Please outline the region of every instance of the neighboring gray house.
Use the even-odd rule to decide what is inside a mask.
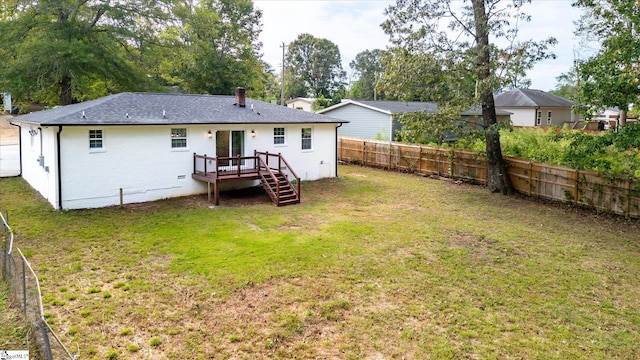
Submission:
[[[317,112],[319,114],[331,116],[333,118],[349,121],[337,129],[339,136],[344,136],[368,139],[375,139],[388,140],[393,139],[396,132],[401,128],[401,124],[394,119],[394,115],[406,113],[423,111],[431,113],[436,112],[437,107],[436,103],[424,102],[371,101],[362,101],[348,100]]]
[[[552,126],[561,127],[565,124],[569,124],[575,122],[577,118],[572,109],[575,102],[540,90],[530,89],[514,89],[494,96],[496,109],[507,111],[512,113],[511,120],[514,126],[525,126],[529,127],[538,126]]]

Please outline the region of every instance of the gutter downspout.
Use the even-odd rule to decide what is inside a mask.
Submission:
[[[339,123],[339,124],[335,129],[335,147],[336,151],[335,156],[336,161],[335,162],[335,176],[338,177],[338,164],[339,160],[338,149],[338,139],[339,141],[338,132],[338,128],[342,126],[343,124],[344,123]]]
[[[19,149],[19,173],[14,177],[20,177],[22,174],[22,145],[21,147],[22,140],[21,142],[22,136],[22,132],[21,134],[22,129],[21,125],[12,123],[10,120],[9,123],[10,125],[18,127],[19,131],[18,134],[19,134],[18,138],[19,144],[18,143]]]
[[[56,134],[56,139],[57,145],[56,143],[57,161],[57,171],[58,193],[58,202],[59,210],[62,210],[62,187],[61,164],[61,147],[60,140],[61,136],[60,135],[63,129],[62,125],[60,125],[59,130]]]

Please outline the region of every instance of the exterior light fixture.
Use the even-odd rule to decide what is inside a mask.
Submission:
[[[251,132],[251,137],[254,138],[256,137],[256,133],[254,129],[252,129]]]
[[[208,130],[207,135],[207,136],[210,140],[213,136],[213,134],[211,130]]]

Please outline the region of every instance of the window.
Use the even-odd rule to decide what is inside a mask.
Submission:
[[[103,147],[103,134],[102,130],[89,130],[89,148],[92,149],[102,149]]]
[[[540,111],[537,112],[536,125],[541,125],[542,112]]]
[[[301,134],[302,136],[302,150],[307,150],[312,149],[312,129],[310,128],[302,128]]]
[[[548,111],[547,116],[547,125],[551,125],[552,121],[552,112],[550,111]]]
[[[281,127],[283,128],[274,128],[274,144],[277,145],[281,144],[285,144],[285,128]]]
[[[187,133],[186,128],[172,128],[171,131],[171,147],[175,149],[178,148],[187,148]]]

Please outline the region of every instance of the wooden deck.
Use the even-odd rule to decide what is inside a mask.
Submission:
[[[205,155],[194,154],[192,179],[207,182],[208,198],[211,203],[213,185],[214,204],[219,205],[219,186],[220,182],[236,181],[260,180],[261,184],[274,203],[279,206],[300,203],[300,179],[291,168],[284,158],[279,154],[262,153],[255,151],[254,156],[234,157],[209,157]]]
[[[202,181],[221,181],[256,180],[260,179],[260,172],[257,170],[250,169],[252,170],[244,170],[240,172],[232,171],[206,172],[200,171],[195,172],[192,174],[192,178]]]

